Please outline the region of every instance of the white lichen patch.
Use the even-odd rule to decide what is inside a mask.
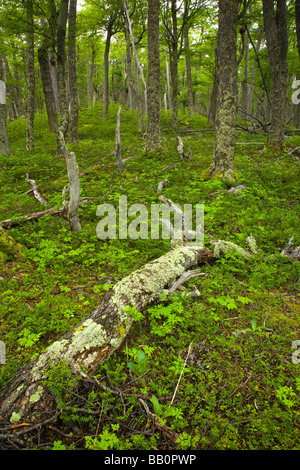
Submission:
[[[137,302],[143,307],[152,301],[159,299],[161,293],[164,287],[175,281],[185,270],[188,264],[192,265],[195,258],[195,252],[185,247],[181,246],[156,260],[147,264],[144,268],[136,271],[118,283],[114,286],[111,301],[115,304],[120,320],[126,324],[129,315],[124,308],[128,306],[135,307]]]
[[[232,242],[230,242],[222,240],[218,240],[215,245],[214,250],[214,257],[216,258],[220,257],[223,253],[227,252],[234,251],[239,254],[243,257],[248,259],[251,255],[241,247]]]
[[[107,334],[103,327],[91,319],[88,319],[75,331],[72,337],[71,343],[68,349],[68,355],[73,355],[84,350],[88,350],[95,347],[100,347],[104,345],[107,339]]]
[[[37,403],[35,402],[39,401],[43,393],[43,387],[39,386],[38,387],[35,393],[31,395],[29,400],[30,404]]]

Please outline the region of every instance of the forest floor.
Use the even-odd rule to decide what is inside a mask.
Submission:
[[[299,162],[288,150],[300,146],[300,136],[288,137],[285,152],[275,154],[265,148],[266,136],[237,131],[236,168],[240,184],[246,185],[246,189],[236,195],[228,192],[220,181],[205,181],[200,174],[211,162],[214,144],[214,132],[186,132],[190,130],[206,129],[206,119],[198,115],[192,119],[182,116],[180,135],[192,160],[182,160],[177,151],[177,134],[171,131],[169,114],[162,113],[162,149],[156,153],[144,153],[144,136],[137,131],[137,115],[129,111],[121,115],[121,143],[125,172],[119,175],[114,152],[117,106],[111,106],[107,121],[103,123],[101,105],[80,111],[79,143],[67,147],[75,153],[80,170],[81,196],[91,198],[80,209],[81,233],[71,232],[67,221],[60,215],[50,215],[8,230],[9,234],[24,246],[25,261],[10,259],[0,266],[0,338],[6,344],[6,364],[0,367],[0,387],[4,385],[15,371],[72,328],[98,305],[106,291],[123,277],[169,250],[169,240],[100,240],[96,234],[98,204],[108,203],[118,208],[119,196],[127,196],[129,205],[159,203],[158,183],[166,178],[169,182],[163,189],[164,196],[179,204],[204,204],[205,222],[205,246],[210,248],[210,237],[231,241],[245,248],[245,238],[251,234],[255,237],[259,252],[246,261],[233,254],[228,254],[212,265],[202,266],[206,276],[195,277],[185,284],[188,293],[196,287],[202,295],[193,298],[175,293],[173,297],[151,306],[135,324],[122,348],[100,367],[98,376],[82,379],[82,385],[75,395],[67,389],[72,380],[63,362],[50,372],[48,384],[56,395],[61,413],[59,423],[32,434],[29,446],[39,449],[186,449],[247,450],[300,449],[300,384],[298,351],[292,347],[294,341],[300,340],[299,262],[280,255],[292,235],[296,246],[300,244],[299,221]],[[12,153],[12,158],[0,157],[0,221],[46,209],[34,197],[25,176],[35,180],[49,207],[62,207],[62,190],[68,183],[64,159],[56,156],[56,137],[48,132],[46,117],[40,114],[36,119],[35,150],[25,149],[26,120],[9,123],[8,130]],[[148,418],[144,404],[160,419],[160,425]]]

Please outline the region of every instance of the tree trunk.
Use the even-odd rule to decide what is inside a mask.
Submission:
[[[236,133],[235,129],[237,109],[237,60],[236,55],[237,43],[237,25],[239,0],[220,0],[219,5],[219,20],[217,61],[218,85],[218,93],[216,123],[215,145],[213,161],[211,165],[203,174],[204,177],[212,177],[223,180],[231,184],[235,182],[236,178],[234,163]]]
[[[69,143],[76,143],[78,140],[78,114],[79,110],[78,93],[77,82],[76,59],[76,30],[77,0],[70,0],[69,15],[68,45],[68,55],[69,77],[69,92],[70,114],[69,137]]]
[[[177,15],[176,0],[172,0],[171,7],[171,11],[173,31],[171,44],[170,57],[170,69],[171,73],[172,93],[172,126],[175,130],[178,126],[178,38]]]
[[[249,94],[249,38],[247,34],[245,41],[245,56],[244,75],[242,85],[242,94],[241,107],[243,111],[248,112]]]
[[[186,67],[187,84],[188,96],[188,101],[189,117],[193,117],[194,112],[193,93],[192,84],[191,63],[190,51],[189,40],[189,30],[187,26],[186,26],[183,31],[184,39],[184,47],[185,51]]]
[[[10,156],[10,149],[7,132],[7,127],[6,122],[7,118],[6,99],[6,91],[4,79],[4,74],[3,63],[1,53],[0,55],[0,154],[4,154],[6,156]]]
[[[66,26],[68,14],[68,10],[69,0],[61,0],[60,7],[58,23],[57,36],[57,70],[58,92],[59,96],[60,118],[60,123],[59,127],[65,139],[68,131],[69,123],[69,111],[68,106],[67,85],[66,62],[65,42],[66,32]],[[58,134],[58,153],[61,154],[62,150],[60,147],[60,140]]]
[[[251,75],[248,93],[248,101],[247,112],[252,115],[253,109],[253,102],[254,88],[256,69],[256,61],[257,60],[253,59],[251,71]],[[260,26],[259,31],[259,36],[255,47],[256,51],[256,53],[258,53],[260,49],[264,31],[262,26]],[[249,34],[248,36],[248,37],[250,41]]]
[[[107,30],[104,55],[104,80],[103,101],[103,115],[104,121],[106,118],[108,113],[109,101],[109,56],[110,46],[112,34],[112,29],[113,23],[109,22]]]
[[[58,118],[55,100],[51,76],[49,59],[48,50],[48,46],[44,42],[38,50],[38,60],[40,68],[41,77],[47,113],[49,130],[52,132],[56,133],[58,129]]]
[[[35,81],[34,58],[34,23],[33,4],[33,0],[27,0],[26,6],[27,12],[28,33],[27,34],[27,68],[28,90],[27,118],[26,141],[26,145],[27,149],[32,149],[34,146],[34,128],[35,106]]]
[[[0,413],[3,421],[9,421],[15,423],[32,422],[37,423],[45,413],[50,414],[56,410],[55,396],[47,386],[48,371],[62,361],[66,363],[72,375],[78,376],[83,369],[89,374],[95,374],[101,362],[105,361],[123,342],[129,332],[134,320],[130,310],[136,310],[140,312],[148,306],[151,302],[159,300],[164,287],[170,285],[185,272],[185,270],[200,263],[210,262],[213,258],[213,252],[205,249],[191,250],[187,247],[180,247],[147,264],[142,268],[134,272],[116,284],[103,300],[102,304],[80,322],[76,327],[50,346],[23,369],[17,372],[15,376],[6,386],[0,398]]]
[[[5,72],[6,92],[8,99],[8,115],[9,119],[13,121],[17,118],[17,112],[15,103],[16,101],[16,92],[15,87],[13,83],[13,79],[12,75],[7,59],[5,55],[3,55],[3,63]]]
[[[171,94],[170,79],[169,66],[167,52],[165,52],[166,71],[167,89],[167,109],[171,109],[172,106],[171,101]]]
[[[276,0],[276,11],[275,13],[273,0],[263,0],[263,8],[264,26],[271,71],[272,83],[271,116],[271,125],[268,138],[268,143],[276,148],[280,148],[284,141],[285,128],[286,124],[287,100],[287,79],[288,75],[287,62],[288,40],[286,9],[286,0]]]
[[[159,38],[159,24],[160,4],[160,0],[148,0],[148,71],[147,94],[147,119],[146,142],[146,148],[151,151],[157,151],[160,147],[160,61]]]
[[[124,25],[125,30],[126,50],[126,69],[127,75],[128,97],[128,105],[129,109],[133,109],[133,95],[134,91],[132,75],[132,57],[131,46],[130,35],[128,25],[126,21],[125,22],[125,27]]]
[[[297,41],[297,45],[299,57],[300,60],[300,0],[295,0],[295,17],[296,27]]]
[[[214,49],[215,61],[215,70],[213,87],[211,95],[209,111],[208,118],[208,124],[211,126],[215,124],[216,118],[217,102],[218,86],[218,82],[217,61],[217,48]]]
[[[65,144],[63,134],[60,129],[58,132],[58,137],[60,141],[58,146],[62,149],[62,153],[65,159],[67,169],[69,185],[69,192],[70,196],[67,209],[67,214],[70,226],[72,231],[81,231],[81,226],[78,215],[78,212],[80,204],[80,189],[79,174],[79,170],[75,156],[73,152],[69,152]]]

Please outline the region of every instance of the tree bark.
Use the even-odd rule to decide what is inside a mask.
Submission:
[[[124,172],[124,168],[121,155],[121,146],[120,127],[120,118],[121,108],[120,106],[117,115],[117,122],[115,136],[116,134],[116,156],[119,173],[121,174]]]
[[[191,250],[187,247],[180,247],[147,264],[142,268],[134,272],[116,284],[93,312],[82,320],[76,327],[54,343],[15,375],[13,379],[7,384],[0,398],[0,414],[3,420],[15,423],[22,422],[39,422],[45,413],[50,414],[56,410],[56,402],[54,396],[47,386],[48,371],[62,361],[66,363],[72,375],[78,376],[83,368],[87,374],[95,374],[100,363],[106,360],[124,341],[134,321],[131,310],[143,311],[151,302],[159,300],[164,287],[172,285],[174,281],[182,275],[185,270],[200,263],[211,262],[213,258],[213,252],[207,249]]]
[[[300,0],[295,0],[295,15],[296,29],[297,41],[297,45],[299,57],[300,60]]]
[[[214,49],[215,61],[215,70],[213,87],[211,95],[209,112],[208,117],[208,124],[211,126],[215,124],[216,118],[217,102],[218,86],[218,82],[217,61],[217,48]]]
[[[204,177],[212,177],[223,180],[231,184],[236,181],[236,175],[234,167],[234,163],[236,132],[235,128],[237,111],[237,60],[236,56],[237,42],[237,25],[239,0],[220,0],[219,5],[219,20],[217,61],[218,85],[215,144],[213,161],[211,165],[203,174]]]
[[[78,215],[78,212],[80,204],[80,189],[79,174],[79,170],[74,153],[69,151],[66,147],[62,131],[60,129],[58,132],[58,137],[60,141],[58,146],[62,149],[62,153],[64,156],[67,168],[68,177],[69,183],[69,190],[70,196],[68,205],[67,210],[67,214],[70,225],[72,231],[81,231],[81,226]]]
[[[276,148],[280,148],[284,141],[284,136],[286,123],[287,107],[287,79],[288,75],[287,62],[288,40],[286,9],[286,0],[276,0],[276,11],[274,10],[274,0],[263,0],[263,8],[264,26],[266,37],[268,53],[270,63],[272,82],[271,117],[271,124],[268,139],[268,143]]]
[[[33,1],[31,0],[27,0],[26,6],[27,12],[27,21],[28,25],[27,40],[27,68],[28,90],[27,118],[26,141],[26,145],[27,149],[32,149],[34,146],[34,128],[35,106],[35,81],[34,58],[34,24]]]
[[[4,79],[4,71],[2,57],[0,53],[0,154],[4,154],[6,156],[10,156],[10,149],[7,132],[7,118],[6,97],[6,89]]]
[[[166,71],[167,89],[167,109],[171,109],[172,108],[171,95],[170,79],[169,66],[167,52],[165,52]]]
[[[113,20],[111,20],[108,25],[107,29],[105,46],[104,57],[104,78],[103,99],[103,115],[104,121],[106,118],[108,113],[109,103],[109,56],[110,46],[112,34]]]
[[[66,26],[68,14],[68,10],[69,0],[61,0],[60,7],[58,23],[57,36],[57,71],[58,93],[59,97],[60,117],[60,121],[59,128],[63,135],[65,140],[68,131],[69,123],[69,111],[68,106],[67,85],[66,62],[65,40],[66,34]],[[62,151],[60,144],[59,131],[58,133],[58,153],[61,155]]]
[[[178,34],[177,17],[177,13],[176,0],[172,0],[171,5],[172,26],[173,26],[172,32],[172,36],[170,54],[170,69],[171,73],[172,93],[172,126],[175,130],[178,126]]]
[[[69,132],[69,143],[76,143],[78,140],[78,114],[79,110],[78,93],[77,83],[76,56],[76,26],[77,4],[77,0],[70,0],[69,15],[68,45],[69,86],[70,119]]]
[[[38,60],[40,69],[43,91],[44,94],[47,113],[49,130],[52,132],[56,133],[58,129],[58,118],[55,100],[51,76],[49,59],[48,48],[47,44],[44,41],[38,50]]]
[[[191,64],[191,59],[189,41],[189,30],[187,26],[186,26],[183,31],[184,39],[184,48],[185,52],[186,68],[187,83],[188,97],[188,101],[189,117],[193,117],[194,112],[193,93],[192,83]]]
[[[133,97],[134,89],[132,75],[132,57],[131,46],[130,35],[128,25],[126,21],[125,22],[124,30],[125,28],[126,51],[126,69],[127,75],[128,97],[128,105],[129,109],[133,109]]]
[[[146,149],[153,151],[157,151],[160,147],[160,61],[159,38],[159,24],[160,4],[160,0],[148,0],[148,70],[147,93],[147,119],[146,142]]]

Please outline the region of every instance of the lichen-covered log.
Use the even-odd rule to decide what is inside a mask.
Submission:
[[[19,422],[37,422],[44,412],[51,413],[56,407],[55,399],[47,386],[47,375],[50,368],[59,364],[61,359],[66,362],[72,374],[78,375],[83,367],[87,373],[95,373],[101,361],[105,361],[122,343],[133,323],[132,309],[140,311],[147,307],[151,302],[159,300],[164,288],[170,285],[183,274],[185,270],[200,263],[213,261],[213,252],[204,248],[188,247],[182,246],[147,264],[116,284],[103,300],[100,306],[71,331],[55,342],[22,370],[16,373],[15,377],[8,383],[0,397],[0,415],[4,421]]]

